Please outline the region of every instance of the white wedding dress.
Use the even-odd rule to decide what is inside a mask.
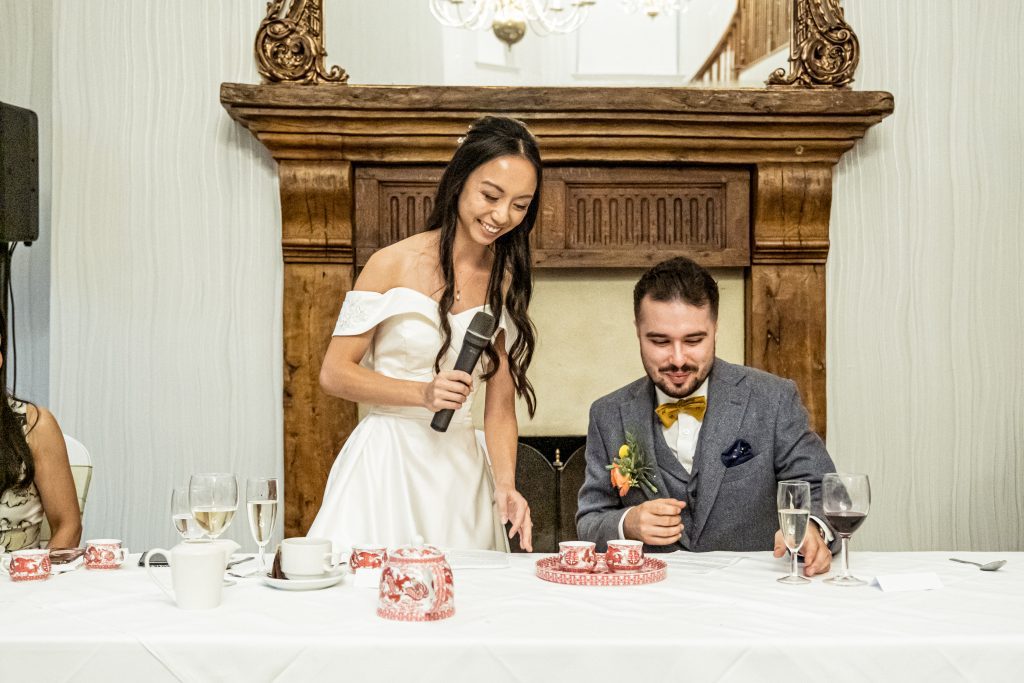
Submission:
[[[420,540],[447,549],[507,549],[507,543],[493,499],[494,484],[490,465],[472,424],[470,410],[480,379],[480,362],[474,372],[474,392],[454,415],[447,432],[436,432],[429,426],[433,413],[422,407],[369,406],[369,412],[350,435],[336,459],[327,482],[323,503],[310,529],[308,536],[330,538],[336,550],[345,550],[358,543],[384,544],[391,548]],[[417,290],[400,287],[384,292],[351,291],[347,294],[333,336],[357,335],[377,327],[362,365],[385,376],[428,383],[434,376],[433,364],[441,343],[437,302]],[[467,328],[480,307],[449,316],[453,344],[440,367],[453,368]],[[507,346],[515,334],[503,315],[499,327],[504,328]]]

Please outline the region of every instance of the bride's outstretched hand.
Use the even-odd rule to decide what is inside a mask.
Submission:
[[[532,522],[528,503],[522,495],[514,488],[496,488],[495,497],[502,523],[512,522],[508,535],[510,539],[518,532],[520,545],[526,552],[532,552]]]

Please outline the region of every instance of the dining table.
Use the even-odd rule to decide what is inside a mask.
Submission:
[[[117,570],[75,569],[42,581],[16,582],[0,575],[0,680],[7,681],[488,681],[800,681],[1024,681],[1024,552],[861,552],[850,553],[852,573],[868,581],[861,587],[835,587],[818,575],[802,586],[777,583],[789,570],[789,561],[766,552],[675,553],[656,556],[667,564],[664,580],[645,585],[597,586],[563,585],[538,578],[536,565],[548,555],[511,553],[502,568],[454,568],[455,614],[435,622],[392,622],[376,615],[378,593],[370,581],[358,585],[352,576],[331,587],[307,591],[279,590],[254,574],[225,587],[219,607],[193,611],[178,608],[137,564],[136,554]],[[1007,560],[997,572],[949,561],[953,557],[980,562]],[[170,569],[153,570],[169,584]]]

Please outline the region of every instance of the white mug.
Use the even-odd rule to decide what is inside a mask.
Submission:
[[[224,548],[211,543],[186,543],[179,544],[169,551],[158,548],[152,550],[146,555],[145,566],[153,580],[180,608],[194,610],[215,608],[221,603],[225,560]],[[150,565],[151,558],[157,554],[165,556],[170,564],[173,590],[169,590],[155,575]]]
[[[342,562],[340,553],[332,553],[332,542],[328,539],[305,537],[285,538],[281,544],[281,570],[288,579],[308,579],[321,577],[337,568]]]

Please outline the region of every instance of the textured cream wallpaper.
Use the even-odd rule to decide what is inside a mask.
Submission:
[[[90,447],[96,466],[82,537],[119,537],[135,550],[175,540],[169,517],[170,488],[195,471],[234,471],[240,479],[282,471],[281,380],[281,290],[280,221],[275,167],[262,145],[227,117],[218,100],[221,81],[258,82],[251,45],[266,3],[241,0],[178,3],[61,1],[54,7],[53,224],[51,390],[53,408],[63,426]],[[243,511],[227,534],[252,547]]]
[[[1024,9],[1014,0],[973,3],[938,3],[927,0],[863,0],[845,3],[847,18],[860,37],[863,57],[856,88],[889,90],[895,95],[896,111],[841,161],[834,183],[828,287],[829,448],[840,469],[867,472],[872,477],[873,505],[869,519],[854,539],[853,549],[916,549],[1024,550],[1024,278],[1020,265],[1024,262],[1024,149],[1021,126],[1024,62]]]

